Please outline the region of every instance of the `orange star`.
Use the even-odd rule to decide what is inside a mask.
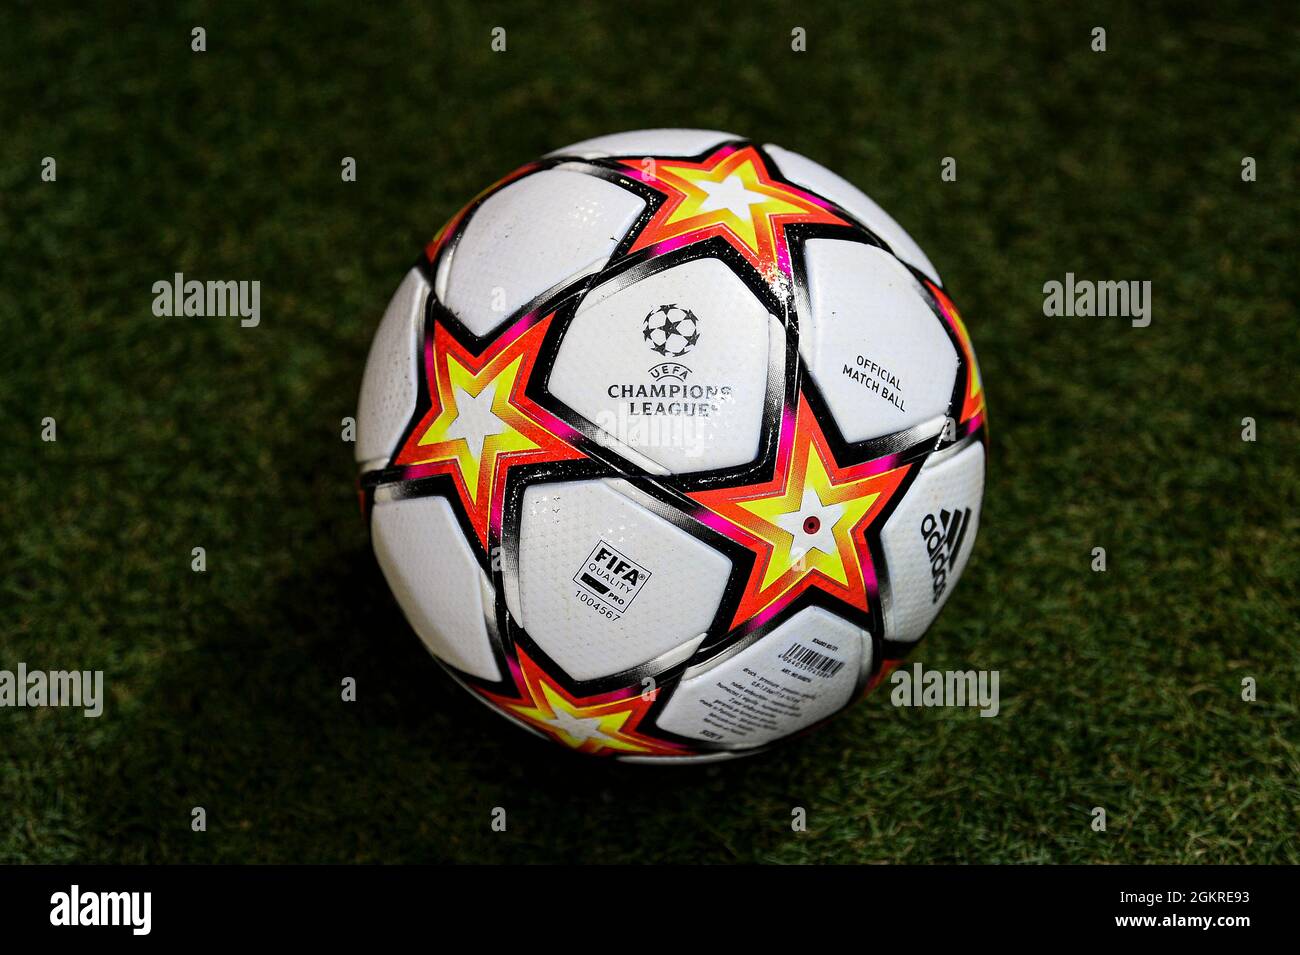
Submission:
[[[411,480],[437,473],[452,476],[461,502],[485,552],[490,532],[499,532],[506,471],[516,465],[583,457],[570,443],[575,434],[570,427],[534,403],[524,392],[537,357],[537,350],[553,315],[527,328],[525,318],[477,358],[461,346],[441,324],[435,326],[431,345],[426,344],[426,376],[431,405],[393,462],[407,468],[402,479]]]
[[[626,753],[656,755],[672,755],[688,752],[681,747],[640,734],[637,729],[655,699],[654,692],[645,696],[636,688],[588,698],[575,697],[563,689],[538,666],[523,650],[518,649],[518,663],[511,663],[519,698],[514,699],[485,691],[481,691],[490,701],[512,715],[541,730],[559,742],[579,751],[596,754]]]
[[[810,587],[818,588],[866,612],[877,582],[864,534],[900,486],[910,467],[887,458],[840,468],[807,401],[801,393],[794,421],[786,411],[774,477],[754,485],[698,491],[688,495],[709,510],[700,517],[706,524],[753,550],[757,556],[731,626],[752,620],[756,624],[765,622]]]
[[[755,146],[726,145],[700,163],[668,158],[619,160],[634,177],[667,197],[631,246],[630,253],[654,246],[662,252],[721,235],[756,268],[766,281],[773,284],[791,275],[786,227],[795,223],[817,223],[845,226],[850,224],[833,212],[833,205],[799,188],[774,180]]]

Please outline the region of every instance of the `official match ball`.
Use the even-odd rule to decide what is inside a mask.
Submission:
[[[901,226],[855,186],[800,154],[714,130],[668,129],[627,132],[573,144],[515,170],[479,194],[437,233],[399,286],[376,332],[361,386],[355,446],[364,511],[379,565],[413,630],[456,682],[524,730],[578,751],[638,762],[709,761],[751,753],[821,723],[882,681],[924,634],[951,594],[969,559],[979,523],[987,444],[984,394],[968,330],[929,259]]]

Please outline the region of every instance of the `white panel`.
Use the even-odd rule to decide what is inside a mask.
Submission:
[[[488,198],[474,213],[454,249],[448,270],[444,303],[475,335],[485,335],[538,295],[552,287],[602,267],[644,207],[644,201],[625,189],[591,176],[553,168],[524,177]]]
[[[764,147],[777,163],[783,175],[791,181],[837,203],[885,241],[899,258],[923,272],[937,284],[942,284],[935,268],[918,244],[887,212],[860,190],[841,177],[804,156],[770,144]]]
[[[717,259],[698,259],[650,276],[616,292],[595,288],[582,303],[559,349],[549,381],[550,392],[613,437],[672,472],[680,473],[745,464],[756,456],[763,419],[770,335],[768,312],[731,270]],[[667,314],[678,331],[665,344],[662,325]]]
[[[695,739],[758,745],[789,735],[833,714],[850,701],[866,653],[869,666],[870,642],[866,632],[823,608],[809,608],[799,613],[749,647],[698,676],[681,681],[656,721],[665,730]]]
[[[646,663],[671,650],[696,646],[715,615],[730,571],[729,559],[600,480],[534,485],[525,492],[520,536],[519,577],[522,624],[531,636],[570,676],[582,680],[607,676]]]
[[[372,515],[371,534],[376,555],[390,587],[414,630],[434,655],[458,669],[483,678],[499,679],[500,674],[491,650],[485,619],[485,595],[491,589],[455,519],[449,503],[441,497],[398,500],[377,498]]]
[[[586,158],[597,158],[611,156],[625,157],[643,155],[666,156],[694,156],[723,142],[742,138],[726,132],[696,129],[649,129],[622,132],[582,141],[552,152],[548,155],[580,156]]]
[[[881,532],[889,586],[885,605],[886,637],[897,641],[914,642],[924,634],[950,596],[969,559],[978,529],[984,482],[985,454],[983,445],[976,442],[954,455],[929,461]]]
[[[930,421],[938,435],[952,395],[958,366],[958,355],[914,276],[891,255],[875,246],[839,240],[817,239],[808,241],[806,251],[811,314],[800,322],[800,351],[847,440],[856,441],[880,437]]]
[[[424,312],[429,286],[418,269],[412,268],[392,298],[374,337],[364,373],[358,405],[355,457],[358,462],[369,462],[381,459],[376,466],[385,466],[414,411],[418,383],[417,366]]]

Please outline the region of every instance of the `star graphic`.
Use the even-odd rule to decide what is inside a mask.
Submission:
[[[655,246],[665,251],[720,235],[738,250],[770,284],[791,276],[786,228],[793,223],[816,223],[845,226],[850,224],[833,211],[834,206],[808,192],[773,179],[762,156],[753,145],[739,146],[733,144],[721,147],[701,162],[659,157],[649,164],[642,158],[620,160],[627,174],[666,196],[628,253]]]
[[[864,534],[901,485],[911,465],[894,466],[891,458],[842,467],[837,463],[806,398],[801,394],[792,420],[788,410],[783,419],[782,432],[773,478],[753,485],[696,491],[688,495],[706,509],[700,516],[705,523],[751,549],[757,555],[731,626],[752,620],[755,625],[766,621],[810,587],[815,587],[867,613],[877,580]]]
[[[816,550],[829,557],[834,557],[837,552],[835,530],[848,510],[845,504],[826,504],[821,500],[817,488],[810,482],[804,486],[801,502],[797,510],[775,514],[774,523],[790,534],[793,541],[790,555],[792,562],[799,562],[811,551]]]
[[[523,464],[583,457],[571,444],[576,436],[570,427],[534,403],[524,393],[551,316],[530,326],[524,318],[480,356],[473,356],[439,323],[425,349],[425,371],[431,405],[396,456],[394,464],[405,467],[404,481],[436,474],[452,476],[460,499],[485,553],[491,532],[499,532],[505,478],[509,468]]]
[[[445,429],[444,436],[447,440],[458,438],[465,440],[470,460],[476,461],[481,459],[487,438],[506,433],[510,426],[493,412],[498,380],[492,380],[477,395],[473,395],[453,383],[454,395],[453,403],[459,412]],[[425,441],[430,436],[426,432]]]
[[[654,700],[654,695],[643,698],[639,687],[593,697],[577,697],[564,690],[520,647],[511,668],[519,697],[513,698],[485,690],[481,691],[492,703],[573,749],[594,754],[630,753],[648,755],[674,755],[688,752],[682,747],[641,734],[637,730]]]

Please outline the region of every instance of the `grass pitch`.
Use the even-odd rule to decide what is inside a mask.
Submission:
[[[0,665],[105,670],[106,712],[0,709],[0,861],[248,861],[1299,862],[1297,346],[1294,281],[1297,33],[1290,5],[1159,4],[1087,8],[996,3],[714,7],[681,1],[625,10],[566,4],[360,6],[344,2],[307,5],[225,4],[106,15],[25,3],[0,13],[0,231],[0,424]],[[723,128],[802,151],[862,186],[909,229],[939,267],[976,340],[990,402],[992,455],[979,542],[961,585],[914,658],[931,667],[1001,671],[1002,713],[894,708],[882,691],[820,730],[763,756],[707,769],[657,770],[572,758],[513,729],[442,677],[401,617],[368,550],[339,419],[352,414],[369,341],[387,299],[425,240],[469,197],[506,170],[563,143],[619,129],[679,125]],[[153,317],[151,285],[174,274],[262,281],[262,323]],[[1042,286],[1070,272],[1081,278],[1152,281],[1153,323],[1139,330],[1123,319],[1045,318]],[[359,702],[339,702],[342,677],[357,678]],[[507,28],[507,53],[490,52],[492,27]],[[207,573],[190,571],[192,547],[207,548]],[[792,807],[808,810],[808,832],[791,832]],[[790,51],[792,27],[807,29],[807,53]],[[192,807],[207,809],[208,832],[191,832]],[[207,29],[207,52],[190,51],[192,27]],[[508,809],[507,832],[488,826],[495,806]],[[942,158],[956,159],[957,181],[940,182]],[[345,156],[357,159],[357,182],[340,181]],[[56,418],[57,442],[41,441],[42,418]],[[1096,546],[1107,548],[1107,572],[1089,569]],[[1091,50],[1093,27],[1107,29],[1106,53]],[[40,180],[45,156],[57,160],[57,182]],[[1090,828],[1095,806],[1107,810],[1107,832]],[[1243,417],[1256,419],[1257,441],[1241,440]],[[1257,681],[1257,702],[1241,700],[1244,678]]]

